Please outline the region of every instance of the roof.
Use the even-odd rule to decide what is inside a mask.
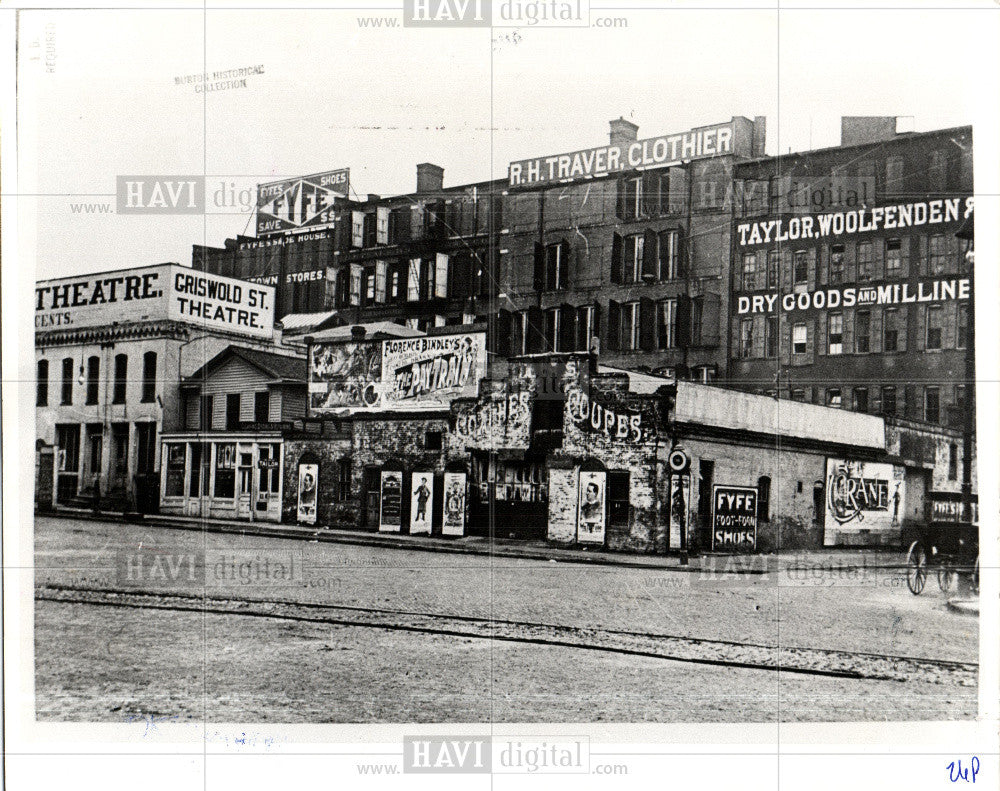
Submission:
[[[668,378],[602,365],[598,365],[598,374],[627,374],[629,378],[629,388],[631,392],[642,394],[653,394],[662,386],[675,384],[675,380]]]
[[[365,329],[364,339],[371,339],[375,336],[401,337],[405,338],[422,336],[426,333],[409,327],[386,321],[361,324],[349,325],[331,328],[314,333],[311,337],[316,341],[349,341],[353,339],[352,330],[357,326]]]
[[[239,359],[259,370],[270,379],[305,383],[307,372],[306,360],[304,356],[296,356],[286,355],[238,346],[228,346],[194,373],[184,379],[184,384],[196,384],[206,379],[231,359]]]
[[[280,321],[282,327],[285,332],[298,334],[306,331],[310,329],[318,327],[337,316],[339,312],[335,311],[330,311],[307,313],[287,314]]]

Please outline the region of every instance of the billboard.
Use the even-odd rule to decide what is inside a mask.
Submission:
[[[106,326],[112,321],[118,322],[172,320],[198,325],[201,329],[212,329],[264,338],[272,337],[274,317],[274,291],[272,287],[198,271],[175,264],[161,264],[155,266],[113,271],[77,277],[37,282],[35,292],[35,330],[70,329],[81,327]]]
[[[844,542],[850,534],[858,535],[900,530],[900,522],[905,506],[905,474],[903,468],[886,463],[853,461],[841,458],[827,458],[825,493],[825,520],[824,545],[828,546]]]
[[[257,235],[266,235],[327,226],[334,224],[338,202],[347,199],[349,188],[349,170],[347,168],[258,185],[257,192]]]
[[[417,411],[449,408],[452,399],[477,396],[479,381],[485,376],[486,364],[485,333],[479,332],[399,339],[325,343],[316,344],[311,348],[309,363],[310,408],[315,412],[337,412],[344,414],[362,411]]]
[[[519,187],[597,177],[631,170],[680,164],[685,161],[715,157],[734,153],[734,123],[729,122],[722,124],[702,127],[682,133],[663,135],[631,142],[627,145],[611,145],[513,162],[509,165],[509,187]]]
[[[750,487],[715,485],[713,489],[712,514],[712,549],[720,551],[746,552],[756,550],[758,520],[757,509],[757,488]]]

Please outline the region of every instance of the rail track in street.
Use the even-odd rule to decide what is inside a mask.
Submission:
[[[556,646],[718,666],[832,677],[973,686],[977,683],[978,663],[814,648],[756,644],[631,631],[559,625],[455,615],[232,596],[160,592],[129,589],[47,583],[35,585],[35,600],[109,607],[203,613],[432,634],[455,637]]]

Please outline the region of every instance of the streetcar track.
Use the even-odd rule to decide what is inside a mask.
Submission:
[[[924,681],[932,683],[957,683],[966,687],[976,684],[978,663],[822,649],[774,646],[591,627],[573,627],[522,621],[290,601],[87,587],[58,584],[36,585],[35,596],[37,600],[143,609],[152,609],[267,618],[458,637],[555,646],[664,659],[690,663],[867,680]]]

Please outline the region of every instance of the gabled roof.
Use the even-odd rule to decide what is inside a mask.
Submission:
[[[238,359],[257,369],[269,379],[305,384],[307,369],[305,357],[279,354],[238,346],[230,346],[220,352],[197,371],[184,379],[183,385],[199,385],[230,360]]]

